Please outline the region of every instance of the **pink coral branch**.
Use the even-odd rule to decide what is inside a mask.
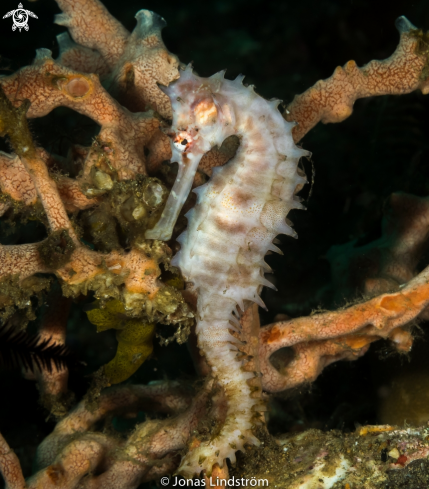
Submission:
[[[42,259],[39,252],[39,243],[33,243],[35,244],[11,245],[0,245],[0,263],[1,267],[0,272],[0,278],[12,275],[19,275],[20,279],[22,280],[37,273],[45,273],[50,271]]]
[[[21,202],[26,206],[33,206],[37,201],[37,193],[33,182],[21,159],[15,155],[9,155],[5,153],[0,153],[0,187],[3,193],[16,202]],[[59,193],[66,210],[71,212],[88,208],[95,205],[99,202],[97,198],[88,198],[82,191],[77,180],[62,176],[58,176],[55,181]],[[42,158],[45,155],[41,154]]]
[[[177,452],[185,447],[193,431],[199,423],[206,410],[207,397],[212,385],[210,381],[191,403],[191,397],[176,381],[145,386],[122,386],[104,391],[94,406],[88,401],[81,402],[78,407],[59,423],[53,432],[39,447],[37,464],[40,469],[28,482],[28,489],[41,489],[57,487],[61,484],[68,487],[76,487],[80,482],[85,488],[102,489],[135,487],[141,482],[173,471],[178,464]],[[131,436],[125,441],[100,433],[89,433],[96,422],[109,416],[136,412],[141,409],[152,410],[173,414],[182,413],[175,417],[164,420],[148,421],[139,425]],[[88,474],[101,471],[100,475]]]
[[[65,12],[56,16],[55,21],[56,23],[67,27],[76,42],[91,49],[97,49],[108,63],[110,67],[114,66],[121,56],[125,48],[126,43],[130,33],[121,23],[111,16],[106,8],[102,3],[97,0],[57,0],[58,6]],[[94,28],[94,22],[97,22],[97,28]]]
[[[27,487],[22,472],[19,460],[15,453],[10,448],[3,436],[0,433],[0,472],[3,476],[6,485],[6,489],[26,489]]]
[[[295,121],[299,124],[293,129],[293,139],[297,142],[320,121],[324,123],[334,123],[341,122],[352,114],[354,102],[360,98],[389,94],[394,95],[406,94],[419,89],[426,95],[429,91],[426,71],[428,62],[427,53],[428,39],[426,34],[416,28],[404,17],[401,17],[396,21],[396,26],[400,33],[400,42],[395,52],[386,60],[370,62],[362,68],[358,68],[354,61],[350,61],[343,67],[337,67],[333,75],[326,80],[319,81],[312,87],[302,94],[296,96],[286,109],[285,118],[289,121]]]
[[[57,40],[60,50],[60,55],[57,62],[62,65],[73,69],[80,72],[97,74],[102,78],[106,77],[110,72],[109,66],[103,57],[100,52],[77,44],[72,40],[67,32],[65,32],[57,36]]]
[[[120,455],[109,470],[88,482],[87,489],[116,489],[120,483],[124,488],[135,487],[139,483],[150,480],[172,471],[177,467],[179,459],[176,455],[185,448],[192,434],[206,413],[207,403],[207,397],[213,384],[209,381],[196,397],[189,409],[177,417],[161,421],[150,421],[138,426],[126,443]]]
[[[78,210],[83,210],[94,206],[99,203],[99,199],[96,197],[91,198],[84,194],[78,181],[74,179],[63,176],[57,177],[55,182],[60,196],[65,208],[69,212],[74,212]]]
[[[179,60],[167,50],[162,40],[161,31],[165,24],[165,20],[153,12],[141,9],[136,15],[137,25],[131,34],[115,19],[110,15],[105,7],[97,0],[80,0],[76,2],[68,0],[58,0],[58,4],[64,12],[56,17],[56,23],[69,27],[73,39],[83,47],[76,47],[62,36],[60,44],[61,52],[60,61],[72,68],[85,71],[89,59],[95,62],[96,73],[104,74],[103,60],[110,70],[106,83],[110,90],[123,105],[134,111],[143,111],[150,108],[155,110],[168,120],[172,117],[171,105],[168,96],[160,90],[158,84],[166,86],[179,77]],[[88,49],[97,50],[91,53]],[[98,27],[94,29],[94,21]],[[101,56],[102,60],[98,57],[98,52]]]
[[[9,155],[5,153],[0,153],[0,185],[1,191],[12,199],[16,201],[22,202],[26,205],[34,205],[37,200],[37,193],[31,178],[29,174],[18,156],[14,155]]]
[[[72,439],[55,459],[53,463],[30,478],[28,482],[28,489],[48,489],[62,487],[68,487],[73,488],[78,486],[82,478],[92,472],[97,470],[110,450],[117,448],[118,444],[113,438],[102,434],[94,433],[96,434],[88,434],[76,439]]]
[[[51,231],[67,230],[70,237],[76,244],[78,241],[77,236],[71,224],[55,183],[50,177],[45,164],[42,159],[36,156],[30,156],[26,158],[22,157],[21,159],[28,172],[31,176],[39,197],[47,216]]]
[[[53,433],[46,438],[39,447],[37,457],[37,467],[44,467],[51,464],[63,446],[78,433],[84,434],[93,429],[95,424],[108,416],[121,415],[137,415],[139,410],[152,411],[168,414],[176,414],[185,410],[190,405],[192,396],[191,391],[178,382],[161,382],[151,385],[130,385],[114,387],[104,390],[96,401],[84,400],[62,420],[57,424]]]

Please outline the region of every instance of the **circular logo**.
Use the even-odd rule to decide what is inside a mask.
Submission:
[[[22,9],[16,9],[13,15],[14,27],[17,28],[21,29],[27,27],[28,19],[28,15],[26,10]]]
[[[3,16],[3,19],[10,17],[12,17],[13,22],[12,29],[14,32],[18,28],[20,32],[23,28],[27,31],[29,30],[28,21],[30,16],[37,19],[37,15],[30,11],[23,8],[23,4],[19,3],[18,8],[9,12]]]

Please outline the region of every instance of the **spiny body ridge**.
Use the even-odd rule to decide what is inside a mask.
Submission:
[[[179,80],[166,89],[172,103],[173,111],[172,141],[173,161],[179,161],[179,192],[173,187],[172,194],[179,195],[181,186],[190,186],[201,156],[215,145],[220,146],[224,139],[235,133],[240,139],[240,145],[235,156],[223,167],[214,169],[212,177],[208,183],[196,189],[198,203],[188,214],[188,228],[178,239],[182,248],[173,260],[173,264],[179,267],[185,279],[193,283],[198,293],[198,313],[197,326],[198,344],[211,367],[213,375],[224,389],[228,405],[226,420],[215,437],[187,453],[182,462],[178,472],[191,477],[205,469],[209,474],[215,462],[222,466],[226,457],[235,462],[235,453],[247,443],[259,444],[251,429],[260,421],[261,399],[253,396],[248,380],[256,374],[245,371],[243,356],[237,355],[240,345],[240,329],[237,306],[243,311],[250,300],[265,307],[259,295],[264,285],[273,285],[264,278],[264,269],[268,268],[264,261],[266,251],[278,249],[271,243],[278,234],[296,235],[284,219],[291,208],[303,208],[294,194],[306,181],[306,177],[298,169],[299,158],[308,153],[295,146],[291,133],[294,124],[285,121],[277,108],[279,101],[268,101],[256,94],[252,87],[244,87],[241,76],[232,82],[224,78],[223,72],[206,79],[195,76],[189,66],[181,75]]]

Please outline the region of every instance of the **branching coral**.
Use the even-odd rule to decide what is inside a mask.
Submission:
[[[56,16],[56,23],[68,27],[73,38],[79,45],[73,45],[64,34],[59,39],[61,52],[60,59],[61,63],[83,72],[99,74],[107,79],[106,83],[110,90],[118,96],[125,106],[132,105],[134,111],[142,111],[150,108],[157,111],[164,117],[171,120],[171,107],[168,97],[159,89],[158,84],[167,85],[179,77],[177,58],[166,50],[161,37],[161,30],[165,25],[165,21],[156,14],[147,10],[141,10],[136,15],[137,25],[131,34],[115,19],[113,18],[99,1],[87,0],[72,1],[68,0],[59,0],[58,4],[64,13]],[[98,28],[94,30],[92,22],[96,17]],[[94,70],[94,63],[98,69]]]
[[[298,122],[293,134],[295,141],[299,141],[307,132],[319,122],[328,123],[336,123],[341,122],[351,115],[355,101],[360,98],[389,94],[394,95],[409,93],[419,89],[425,95],[429,91],[426,73],[427,65],[427,58],[429,46],[427,35],[415,27],[404,17],[399,17],[396,22],[396,26],[400,34],[400,42],[394,54],[388,59],[381,61],[372,61],[362,68],[358,68],[354,61],[349,61],[343,68],[339,66],[328,80],[321,80],[301,95],[297,95],[287,108],[285,114],[287,120]]]
[[[195,75],[190,67],[180,72],[178,59],[166,50],[160,35],[164,20],[146,9],[137,13],[137,26],[131,34],[96,0],[57,0],[63,12],[55,22],[68,27],[74,42],[65,33],[59,37],[60,57],[55,62],[48,50],[39,49],[34,63],[0,80],[0,133],[9,139],[13,154],[0,154],[1,214],[13,220],[21,217],[40,220],[47,228],[47,238],[37,243],[0,245],[0,295],[3,318],[20,327],[34,317],[34,295],[43,300],[42,292],[58,281],[63,294],[50,293],[39,333],[50,345],[64,345],[70,301],[92,293],[96,298],[85,307],[89,319],[99,330],[116,329],[117,354],[97,375],[86,397],[70,411],[73,396],[67,391],[68,370],[40,368],[26,376],[38,381],[42,404],[59,419],[54,431],[39,445],[35,474],[25,482],[16,456],[0,435],[0,469],[9,488],[75,487],[129,489],[178,470],[185,476],[228,474],[227,459],[234,464],[237,450],[245,451],[264,437],[265,393],[281,392],[314,381],[326,366],[339,360],[354,360],[365,354],[371,343],[385,337],[401,352],[408,352],[413,344],[412,325],[425,315],[429,301],[429,268],[418,268],[427,243],[427,199],[393,193],[386,208],[381,238],[359,248],[355,242],[334,248],[328,254],[337,290],[363,296],[359,302],[340,309],[282,321],[260,328],[257,304],[264,306],[259,295],[267,281],[262,274],[270,268],[263,260],[267,250],[278,251],[272,241],[277,234],[295,234],[284,220],[290,208],[302,208],[297,195],[306,181],[297,161],[308,153],[294,145],[318,122],[341,122],[351,114],[356,99],[385,94],[404,94],[418,89],[427,94],[428,37],[402,17],[397,22],[401,42],[393,55],[385,61],[372,61],[361,69],[352,61],[293,100],[283,115],[276,109],[280,101],[266,101],[239,80],[229,82],[221,73],[205,80]],[[150,355],[157,324],[173,325],[177,340],[184,342],[191,330],[192,356],[203,381],[197,393],[183,383],[170,382],[102,388],[128,379]],[[69,156],[80,170],[71,176],[61,170],[62,159],[35,144],[27,120],[43,117],[57,107],[67,107],[93,120],[101,128],[90,147],[73,147]],[[142,410],[171,416],[141,422],[129,436],[119,435],[109,423],[115,416],[134,417]],[[179,173],[173,186],[170,170],[161,171],[163,161],[179,161]],[[192,207],[186,232],[175,242],[184,212]],[[344,472],[351,464],[345,454],[339,466]],[[188,193],[198,186],[196,200]]]
[[[159,120],[150,112],[132,114],[111,97],[102,87],[97,76],[92,74],[88,75],[76,72],[58,64],[51,57],[49,50],[40,49],[32,66],[24,68],[13,75],[2,80],[2,87],[15,106],[20,105],[24,99],[29,101],[26,114],[29,118],[42,117],[58,106],[65,106],[91,118],[101,126],[97,139],[87,156],[83,171],[83,177],[87,176],[94,165],[102,170],[116,174],[119,180],[132,178],[137,174],[146,174],[144,149],[158,132]],[[161,160],[168,158],[169,154],[160,156]]]
[[[160,125],[150,113],[132,114],[111,98],[101,86],[96,76],[78,74],[56,64],[45,51],[40,51],[33,67],[25,68],[16,74],[2,80],[1,105],[1,131],[7,135],[17,156],[13,158],[3,154],[3,189],[9,198],[9,205],[14,205],[15,200],[24,200],[26,205],[34,203],[36,195],[41,204],[50,234],[45,241],[32,245],[2,246],[2,279],[5,284],[17,275],[20,281],[15,287],[27,287],[23,281],[38,273],[55,272],[62,282],[64,295],[76,296],[89,290],[95,291],[104,307],[104,302],[110,298],[123,301],[123,315],[144,317],[149,323],[163,319],[169,323],[187,322],[192,315],[178,291],[158,280],[161,261],[167,268],[171,254],[169,248],[159,243],[146,243],[140,239],[151,217],[162,204],[164,189],[158,181],[145,179],[144,148]],[[59,105],[68,106],[94,118],[103,128],[87,155],[81,177],[78,181],[58,179],[48,173],[46,152],[35,147],[28,129],[26,117],[40,117]],[[83,208],[100,204],[99,200],[85,197],[84,192],[90,196],[99,196],[110,190],[111,202],[105,204],[105,212],[115,212],[123,217],[123,226],[134,227],[130,240],[131,250],[126,253],[119,248],[106,255],[91,250],[82,244],[68,214],[62,199],[64,195],[69,208]],[[21,176],[19,184],[13,188],[11,183],[18,170]],[[13,296],[13,284],[5,294]],[[125,176],[129,177],[126,185],[120,182]],[[130,176],[136,178],[135,186],[129,180]],[[136,362],[132,355],[128,363]]]

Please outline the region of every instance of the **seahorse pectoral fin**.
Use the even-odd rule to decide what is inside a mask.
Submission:
[[[171,191],[160,219],[153,229],[147,230],[145,234],[146,239],[155,239],[165,241],[171,239],[173,229],[179,214],[190,192],[196,171],[203,154],[188,154],[186,157],[186,164],[182,162],[179,165],[178,175]]]

